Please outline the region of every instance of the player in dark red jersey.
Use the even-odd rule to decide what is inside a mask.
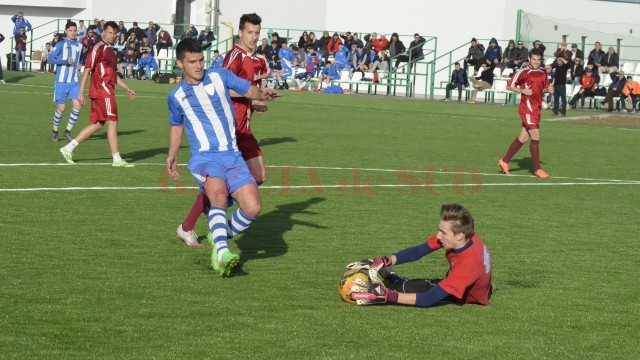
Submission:
[[[120,157],[118,148],[117,127],[118,121],[117,106],[115,94],[115,85],[118,85],[127,91],[131,99],[135,99],[135,92],[124,83],[116,74],[116,54],[111,46],[115,39],[118,26],[115,22],[111,21],[106,23],[101,34],[101,40],[89,49],[86,63],[79,90],[78,100],[81,105],[85,104],[84,91],[90,73],[91,79],[89,94],[91,102],[90,120],[91,124],[81,130],[75,138],[66,146],[59,150],[67,162],[73,163],[72,152],[79,144],[104,127],[105,122],[108,123],[107,137],[112,155],[114,167],[132,167],[133,165],[128,163]]]
[[[492,289],[492,261],[490,252],[474,230],[474,221],[470,212],[459,204],[442,205],[440,213],[439,232],[424,243],[381,258],[348,264],[347,269],[369,269],[370,276],[375,285],[374,289],[369,292],[353,292],[352,296],[359,305],[382,303],[401,304],[422,307],[428,307],[447,302],[454,302],[462,304],[473,304],[488,305]],[[445,279],[424,279],[408,280],[395,273],[391,266],[415,261],[443,247],[450,266]],[[380,282],[378,276],[383,278],[385,282]]]
[[[241,16],[238,34],[240,42],[226,54],[222,67],[229,70],[240,78],[248,80],[254,84],[269,76],[269,72],[263,73],[256,73],[255,69],[261,67],[256,64],[260,60],[255,53],[261,29],[261,17],[254,13],[252,14],[245,14]],[[250,128],[250,119],[253,108],[259,111],[265,111],[266,107],[260,102],[254,103],[250,100],[230,90],[235,113],[236,140],[239,149],[250,171],[259,186],[266,181],[266,172],[260,147]],[[207,213],[210,205],[208,199],[200,193],[184,221],[176,230],[176,236],[190,246],[202,246],[198,241],[194,228],[200,214]]]
[[[540,140],[540,134],[539,125],[541,113],[541,107],[543,99],[543,93],[546,91],[553,93],[553,88],[549,83],[545,69],[539,67],[542,61],[542,51],[538,49],[532,49],[529,54],[529,65],[523,68],[516,73],[509,82],[507,86],[507,90],[522,93],[519,109],[519,113],[523,124],[519,135],[512,143],[503,158],[498,160],[498,165],[505,174],[510,175],[509,168],[509,163],[512,158],[527,141],[531,140],[530,145],[530,150],[531,156],[535,169],[535,175],[540,178],[548,178],[549,176],[540,166],[539,144]]]

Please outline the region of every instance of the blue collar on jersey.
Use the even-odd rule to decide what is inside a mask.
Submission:
[[[462,252],[472,246],[473,242],[472,239],[468,239],[470,240],[462,248],[456,249],[452,251],[453,253],[458,254]]]

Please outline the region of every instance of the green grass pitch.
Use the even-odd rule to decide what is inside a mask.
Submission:
[[[82,144],[75,151],[76,166],[67,166],[57,150],[66,143],[49,141],[53,112],[51,76],[6,72],[6,85],[0,85],[2,152],[0,184],[0,358],[241,359],[352,359],[381,356],[402,359],[449,358],[512,359],[516,358],[581,359],[638,358],[640,327],[638,228],[640,196],[640,129],[542,122],[541,160],[551,179],[534,178],[527,144],[514,158],[512,177],[500,175],[496,164],[520,129],[516,107],[441,103],[407,99],[286,92],[264,115],[255,115],[251,125],[262,146],[269,180],[262,190],[263,213],[245,234],[229,243],[241,256],[241,264],[230,278],[221,278],[210,269],[210,248],[189,248],[175,238],[175,230],[196,197],[195,183],[185,167],[180,167],[182,181],[171,181],[164,170],[168,141],[167,94],[173,86],[128,80],[139,96],[132,102],[118,89],[120,148],[123,158],[136,164],[136,168],[112,168],[105,130]],[[496,291],[489,306],[444,306],[428,309],[395,306],[357,307],[339,301],[337,282],[348,262],[389,254],[421,242],[437,231],[439,206],[453,201],[467,206],[476,218],[476,229],[493,254]],[[443,277],[448,266],[442,252],[397,269],[409,277]],[[183,165],[190,156],[186,139],[178,156]],[[73,134],[89,123],[87,105]],[[208,228],[203,216],[195,228],[202,239]]]

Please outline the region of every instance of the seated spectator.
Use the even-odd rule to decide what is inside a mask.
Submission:
[[[414,39],[409,45],[410,53],[410,57],[406,55],[402,55],[397,57],[396,66],[397,68],[400,62],[407,62],[411,60],[412,65],[424,58],[423,47],[426,42],[426,40],[417,33],[414,34]]]
[[[268,43],[267,39],[263,38],[260,45],[256,48],[256,53],[263,55],[268,59],[271,57],[271,47]]]
[[[479,91],[491,89],[493,83],[494,77],[493,71],[496,65],[496,64],[492,62],[487,59],[485,63],[479,68],[479,72],[472,77],[471,76],[471,81],[475,90],[472,92],[471,99],[467,102],[471,103],[475,103],[477,94]]]
[[[595,82],[596,85],[600,84],[600,76],[597,67],[596,68],[592,62],[588,62],[590,63],[587,63],[587,67],[585,68],[585,72],[588,68],[589,69],[593,71],[593,75]]]
[[[165,29],[161,29],[158,35],[158,40],[156,44],[156,48],[158,51],[158,54],[161,49],[170,49],[173,45],[173,41],[170,35]]]
[[[375,48],[377,53],[379,53],[386,49],[388,47],[389,41],[390,40],[386,39],[386,35],[385,34],[381,34],[378,38],[373,40],[371,45]]]
[[[351,32],[345,32],[347,33],[342,33],[340,34],[340,38],[342,39],[344,47],[347,49],[351,49],[351,45],[353,42],[353,38]]]
[[[158,70],[158,65],[152,54],[147,51],[144,51],[138,62],[138,79],[146,80],[151,78],[150,70]]]
[[[312,47],[316,52],[320,50],[319,49],[316,37],[314,32],[310,32],[306,44],[306,48],[309,49],[309,47]]]
[[[292,44],[291,49],[294,55],[293,62],[293,66],[296,67],[302,67],[306,66],[307,59],[307,55],[303,49],[299,49],[297,46],[293,45]]]
[[[364,55],[364,60],[361,65],[357,66],[355,70],[364,72],[369,71],[373,72],[376,67],[380,64],[380,59],[374,47],[370,46],[368,54]]]
[[[335,60],[332,62],[326,62],[324,67],[321,72],[319,78],[319,89],[323,89],[322,88],[323,81],[330,85],[332,80],[340,80],[340,75],[335,66]]]
[[[279,47],[277,48],[281,48],[282,44],[287,42],[287,39],[281,38],[277,32],[275,32],[271,34],[271,41],[272,45],[274,42]]]
[[[379,57],[379,65],[378,63],[377,68],[381,71],[388,71],[389,67],[390,59],[387,51],[383,51],[378,55]],[[371,71],[375,71],[375,68],[374,70]]]
[[[622,95],[622,91],[626,84],[626,80],[625,75],[623,71],[614,72],[609,74],[612,80],[612,82],[609,87],[606,97],[601,101],[601,105],[608,104],[608,112],[613,112],[613,99]]]
[[[158,38],[158,33],[160,29],[160,26],[152,21],[148,21],[148,26],[144,31],[144,36],[148,38],[150,43],[153,48],[157,42]]]
[[[129,29],[127,34],[130,37],[132,33],[135,33],[136,39],[140,40],[141,39],[145,36],[145,33],[143,29],[139,27],[137,22],[133,22],[133,24],[132,28]]]
[[[356,46],[362,46],[364,49],[364,44],[362,40],[359,39],[359,35],[356,33],[354,33],[352,37],[352,42],[356,44]]]
[[[304,31],[300,37],[298,41],[297,46],[300,49],[304,49],[308,46],[306,46],[308,39],[308,35],[307,31]]]
[[[140,44],[140,40],[137,36],[135,32],[131,32],[130,34],[129,32],[129,36],[127,39],[127,48],[130,46],[128,45],[132,43],[135,44],[138,48]]]
[[[295,80],[297,85],[296,89],[303,89],[307,85],[308,81],[316,75],[318,67],[318,63],[317,54],[314,52],[307,57],[305,65],[305,73],[300,73],[295,76]]]
[[[625,113],[627,112],[625,103],[629,102],[632,103],[632,108],[631,110],[632,114],[636,114],[636,106],[638,102],[638,98],[640,97],[640,83],[634,81],[631,76],[627,76],[627,80],[625,86],[623,87],[621,101],[621,113]]]
[[[329,32],[324,30],[323,35],[323,36],[318,39],[316,43],[317,43],[318,49],[317,51],[319,51],[322,58],[324,62],[328,61],[329,53],[328,49],[327,51],[327,46],[332,38],[329,34]]]
[[[574,60],[576,59],[574,58],[579,58],[582,60],[584,60],[584,52],[577,47],[579,46],[575,43],[573,43],[571,47],[571,59]]]
[[[573,61],[573,62],[570,68],[569,80],[571,80],[573,85],[575,86],[580,85],[583,73],[584,73],[584,67],[582,63],[582,59],[578,57],[576,57]]]
[[[575,94],[569,103],[572,109],[576,109],[578,100],[581,102],[581,106],[584,106],[585,100],[587,97],[591,97],[595,96],[596,82],[593,76],[593,70],[588,68],[584,72],[581,78],[581,88],[576,95]]]
[[[198,38],[198,40],[201,44],[203,50],[205,50],[211,47],[212,43],[215,39],[214,33],[210,27],[206,27],[204,31],[202,32]]]
[[[180,39],[181,40],[187,38],[193,38],[197,39],[198,37],[198,31],[193,24],[190,24],[186,31],[183,33]]]
[[[330,56],[334,55],[340,48],[338,46],[343,44],[342,40],[339,36],[337,32],[335,33],[334,33],[331,39],[329,39],[326,46],[329,56]]]
[[[372,32],[371,34],[364,35],[363,39],[364,39],[365,42],[364,49],[366,53],[369,53],[369,49],[373,46],[373,43],[376,39],[377,41],[377,34],[376,32]]]
[[[55,48],[56,45],[60,40],[61,39],[60,34],[56,33],[55,33],[51,42],[51,47],[54,48]]]
[[[499,64],[502,59],[502,50],[497,41],[495,38],[492,38],[489,43],[489,47],[486,50],[485,55],[485,59],[489,61],[496,66]]]
[[[618,70],[619,66],[619,57],[614,48],[613,47],[609,47],[608,51],[605,55],[602,68],[603,68],[603,73],[610,73],[615,72]]]
[[[84,39],[87,35],[87,29],[84,24],[84,22],[83,20],[79,20],[77,28],[77,35],[76,40],[81,43],[83,43]]]
[[[92,24],[88,26],[87,31],[92,30],[97,34],[95,35],[99,35],[97,29],[101,27],[100,22],[101,21],[97,18],[94,18],[93,22]]]
[[[48,68],[48,72],[50,73],[54,73],[53,68],[54,64],[48,64],[48,58],[51,52],[51,45],[50,43],[46,43],[45,48],[42,52],[41,64],[39,73],[43,73],[47,71],[47,65],[49,65]]]
[[[498,66],[500,68],[501,72],[505,70],[503,69],[509,68],[513,68],[513,63],[516,50],[515,44],[515,40],[509,40],[508,45],[505,49],[502,55],[502,58]]]
[[[348,67],[349,71],[353,71],[361,65],[364,64],[364,56],[365,54],[361,45],[359,48],[356,43],[352,43],[351,48],[352,46],[352,49],[349,54],[349,65]]]
[[[403,43],[403,42],[399,40],[399,35],[395,32],[391,35],[391,39],[386,49],[388,50],[388,54],[390,58],[394,58],[395,56],[399,55],[406,50],[406,48]]]
[[[87,35],[84,40],[83,43],[83,52],[81,56],[81,62],[83,65],[86,61],[86,58],[88,53],[88,49],[90,49],[94,44],[98,42],[98,38],[93,29],[88,29],[87,31]]]
[[[568,50],[567,47],[568,45],[566,41],[562,41],[560,48],[557,49],[554,53],[554,57],[561,57],[568,61],[571,59],[572,55],[572,51]]]
[[[466,57],[463,62],[463,68],[466,70],[469,64],[474,66],[474,71],[477,72],[479,68],[484,62],[484,55],[485,49],[483,45],[478,43],[477,39],[474,37],[471,41],[471,45],[469,49]],[[528,59],[528,52],[527,57]],[[397,68],[397,62],[396,65]]]
[[[134,78],[134,72],[133,70],[135,66],[137,69],[137,56],[133,48],[127,48],[126,53],[123,58],[121,65],[120,72],[128,78]]]
[[[604,51],[601,48],[601,43],[599,42],[595,42],[594,47],[594,49],[589,53],[588,62],[593,64],[595,68],[598,73],[603,73],[605,68],[603,67],[605,55]]]
[[[214,50],[210,65],[211,68],[221,68],[224,60],[220,55],[218,49]]]
[[[451,99],[450,95],[452,90],[457,87],[458,91],[458,102],[462,101],[461,100],[462,90],[466,89],[469,85],[467,75],[464,69],[462,69],[459,62],[454,63],[455,68],[452,72],[451,80],[449,84],[447,84],[446,89],[446,95],[443,101],[450,101]]]
[[[294,57],[293,51],[287,46],[286,42],[281,42],[281,48],[278,52],[278,58],[280,58],[283,72],[283,75],[286,79],[292,75],[292,68]]]
[[[151,43],[150,42],[149,38],[145,37],[143,37],[141,42],[139,46],[139,58],[140,58],[144,52],[148,52],[153,58],[154,53],[154,49]]]
[[[115,41],[113,46],[117,53],[123,53],[124,55],[124,51],[128,41],[127,40],[126,33],[120,33]]]
[[[528,61],[528,49],[524,46],[522,41],[518,41],[516,49],[514,50],[513,61],[513,68],[515,69],[519,69],[522,65],[524,63]]]
[[[334,54],[334,58],[335,56],[337,70],[339,71],[347,68],[348,60],[348,51],[341,42],[338,45],[338,49]]]

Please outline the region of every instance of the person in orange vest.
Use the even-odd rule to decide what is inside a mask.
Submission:
[[[632,108],[631,113],[636,115],[636,106],[638,102],[640,95],[640,83],[633,80],[632,76],[627,76],[627,81],[625,85],[622,90],[621,103],[621,109],[622,107],[621,113],[627,113],[626,106],[626,102],[632,102]]]

